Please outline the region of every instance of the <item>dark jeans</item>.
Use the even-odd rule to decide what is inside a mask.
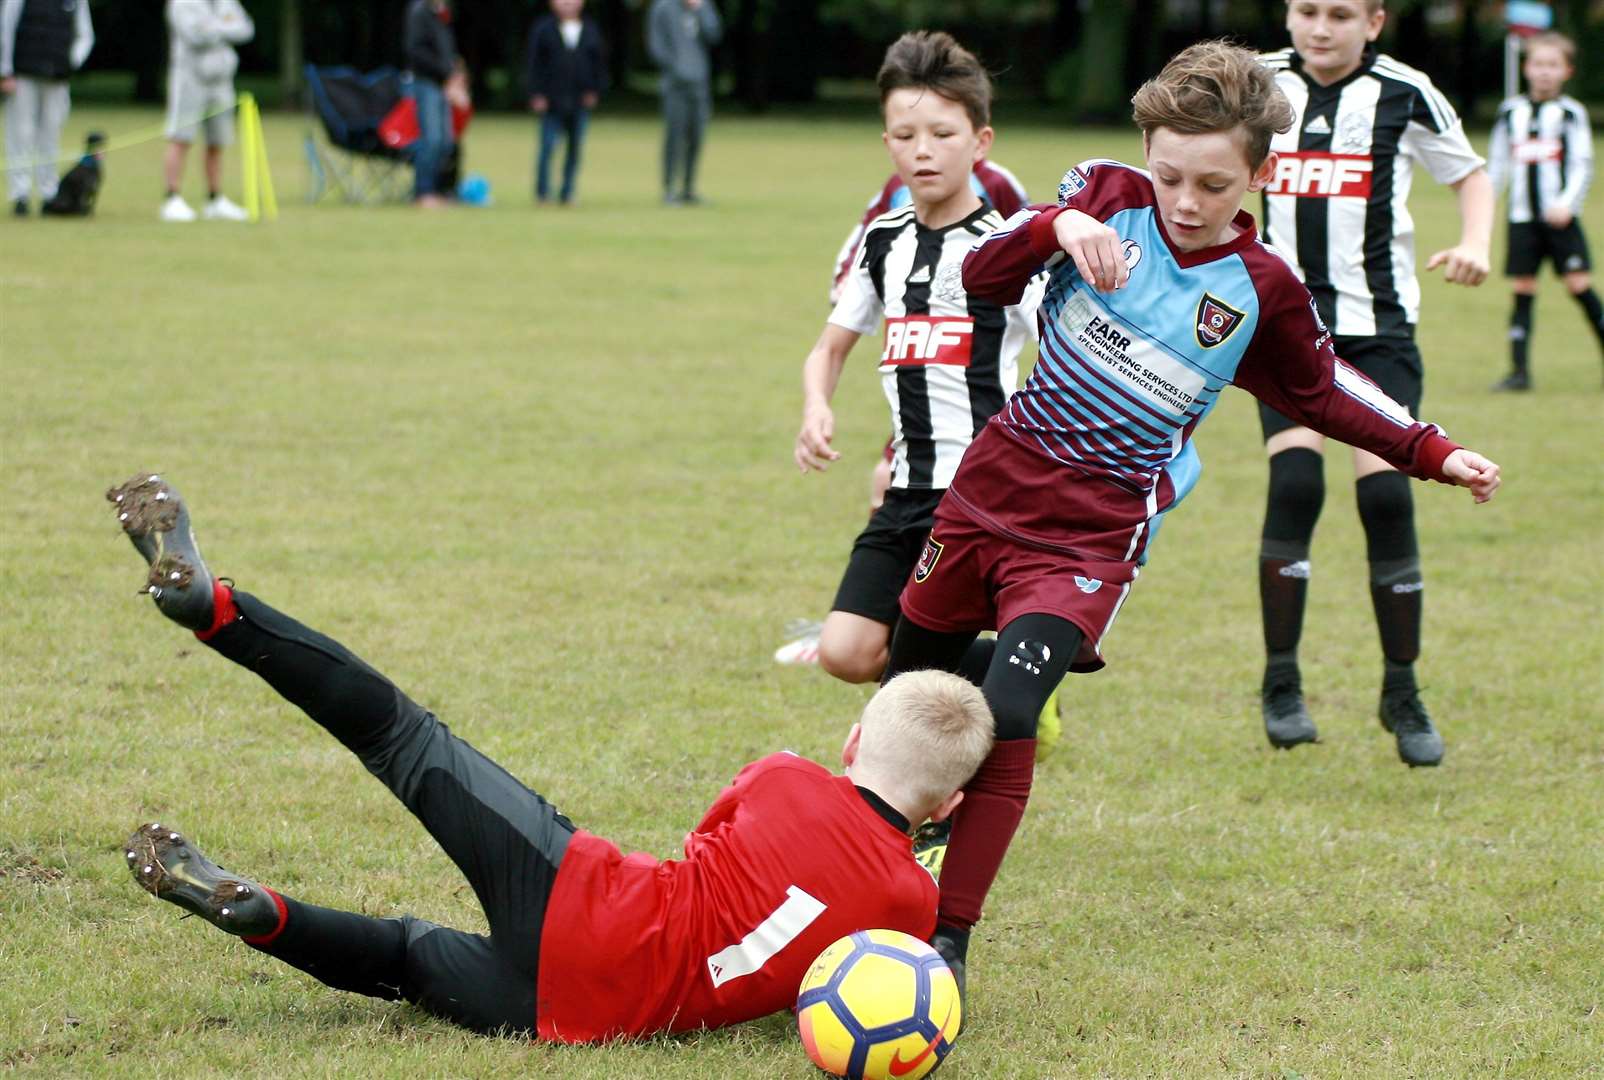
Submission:
[[[559,140],[567,139],[559,197],[562,202],[568,202],[573,198],[581,157],[581,151],[588,124],[588,110],[579,107],[568,110],[549,109],[541,118],[537,167],[536,197],[542,202],[550,198],[549,174],[551,162]]]
[[[484,910],[491,931],[488,937],[444,928],[416,919],[377,919],[294,903],[283,934],[263,949],[334,987],[391,999],[401,997],[474,1030],[532,1030],[541,933],[548,898],[574,826],[555,808],[460,738],[376,671],[338,644],[241,591],[233,593],[241,616],[207,641],[214,650],[254,672],[346,746],[412,812],[465,875]]]
[[[450,114],[440,84],[432,80],[414,75],[409,83],[415,101],[420,134],[413,152],[415,179],[414,198],[437,193],[439,172],[450,141]]]
[[[696,171],[704,133],[711,114],[711,88],[706,82],[686,83],[663,79],[662,98],[665,126],[665,138],[663,152],[663,186],[665,195],[694,195],[696,191]]]

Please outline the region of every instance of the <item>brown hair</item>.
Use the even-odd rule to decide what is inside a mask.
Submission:
[[[1245,129],[1247,162],[1255,169],[1266,159],[1273,134],[1289,130],[1295,119],[1293,108],[1275,83],[1273,73],[1258,62],[1255,53],[1221,40],[1194,44],[1172,58],[1158,76],[1144,84],[1133,97],[1133,118],[1146,136],[1161,126],[1182,134],[1198,134]]]
[[[989,75],[974,55],[962,46],[948,33],[937,31],[913,31],[903,35],[888,48],[877,78],[882,108],[892,92],[903,88],[926,89],[962,105],[976,130],[989,125],[992,90]]]
[[[1565,35],[1552,30],[1534,35],[1526,40],[1523,46],[1523,55],[1530,55],[1533,49],[1540,47],[1551,47],[1559,50],[1569,66],[1574,68],[1575,64],[1576,48],[1575,43]]]
[[[978,688],[955,674],[925,669],[901,674],[879,689],[864,709],[856,773],[863,783],[887,796],[899,796],[910,806],[927,814],[968,781],[992,748],[994,725],[992,714]]]

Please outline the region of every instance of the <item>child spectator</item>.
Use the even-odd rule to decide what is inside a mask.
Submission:
[[[566,142],[559,202],[565,206],[573,200],[590,110],[595,108],[608,80],[604,42],[596,22],[583,16],[584,0],[551,0],[551,14],[537,19],[531,30],[526,51],[525,68],[530,110],[540,118],[535,194],[538,203],[550,201],[549,167],[559,140]]]

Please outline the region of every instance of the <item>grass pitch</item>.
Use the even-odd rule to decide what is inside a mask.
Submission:
[[[534,210],[528,197],[533,124],[486,116],[472,128],[468,163],[493,181],[496,206],[438,214],[302,205],[301,120],[267,118],[283,214],[275,226],[159,225],[159,140],[114,152],[96,220],[0,222],[0,418],[8,493],[0,583],[5,752],[0,763],[0,1068],[24,1075],[500,1075],[701,1077],[813,1075],[784,1016],[727,1031],[593,1050],[471,1037],[412,1009],[339,994],[153,902],[127,878],[119,843],[142,820],[179,825],[222,863],[315,903],[483,928],[470,892],[431,840],[334,742],[247,674],[210,656],[133,594],[143,572],[101,495],[137,468],[163,469],[190,499],[213,568],[356,649],[586,827],[665,856],[741,763],[783,746],[829,762],[867,693],[769,660],[788,617],[823,613],[864,510],[867,474],[887,427],[867,342],[838,393],[839,466],[803,480],[790,465],[801,361],[824,316],[828,267],[841,235],[888,170],[875,123],[717,117],[709,134],[703,210],[657,206],[657,125],[600,114],[593,126],[577,208]],[[1426,415],[1505,465],[1506,487],[1489,507],[1442,487],[1416,487],[1429,587],[1422,683],[1449,749],[1441,770],[1406,771],[1373,716],[1381,672],[1345,453],[1332,453],[1303,657],[1322,745],[1272,753],[1258,724],[1259,627],[1254,572],[1265,475],[1251,399],[1231,394],[1199,437],[1205,479],[1169,522],[1108,646],[1111,669],[1067,685],[1064,747],[1039,770],[1034,800],[972,948],[970,1023],[946,1076],[1604,1076],[1604,740],[1599,356],[1574,306],[1549,282],[1538,304],[1533,395],[1495,398],[1509,296],[1497,279],[1475,292],[1429,280],[1425,304]],[[1074,160],[1139,153],[1130,134],[1010,127],[1004,114],[996,154],[1042,199]],[[1423,255],[1456,236],[1451,197],[1422,177],[1415,199]],[[117,135],[159,127],[154,111],[77,111],[63,145],[94,125]]]

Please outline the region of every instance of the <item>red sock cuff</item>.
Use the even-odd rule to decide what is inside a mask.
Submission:
[[[214,579],[213,590],[214,617],[211,625],[207,630],[194,632],[197,640],[208,641],[224,627],[240,618],[238,609],[233,600],[232,587],[220,579]]]
[[[278,911],[278,924],[269,934],[240,938],[243,942],[254,947],[261,948],[271,944],[285,929],[288,919],[288,909],[282,897],[274,891],[263,886],[258,886],[271,897]]]
[[[1007,797],[1026,798],[1030,792],[1033,778],[1037,739],[1019,739],[995,742],[992,750],[965,787],[967,792],[996,794]]]

